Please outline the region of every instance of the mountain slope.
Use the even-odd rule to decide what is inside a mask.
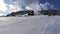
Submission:
[[[52,34],[52,33],[49,33],[49,32],[53,31],[51,29],[54,29],[54,28],[52,28],[52,26],[56,26],[55,28],[57,27],[57,24],[55,24],[60,22],[60,16],[50,16],[50,17],[49,16],[29,16],[29,17],[0,17],[1,19],[0,19],[0,34],[48,34],[49,33],[49,34]],[[51,28],[50,27],[51,27]],[[48,32],[48,33],[47,32]]]

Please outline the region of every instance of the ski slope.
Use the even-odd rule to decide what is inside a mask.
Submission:
[[[49,16],[51,17],[47,16],[42,16],[44,15],[40,16],[34,16],[22,17],[0,17],[0,34],[60,34],[60,16]]]

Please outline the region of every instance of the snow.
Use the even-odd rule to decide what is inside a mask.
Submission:
[[[60,34],[60,16],[49,16],[51,17],[47,16],[41,15],[43,16],[39,15],[41,16],[34,16],[22,17],[0,17],[0,34]]]

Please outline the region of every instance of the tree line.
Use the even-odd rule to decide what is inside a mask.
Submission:
[[[16,16],[18,14],[23,15],[24,14],[28,14],[28,16],[30,16],[34,15],[34,11],[32,10],[26,10],[24,11],[19,11],[13,12],[7,15],[8,16]]]
[[[43,10],[39,12],[44,15],[50,15],[48,16],[54,15],[52,16],[56,15],[60,15],[60,10]]]

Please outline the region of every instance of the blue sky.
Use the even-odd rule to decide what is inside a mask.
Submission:
[[[41,4],[42,3],[45,3],[46,1],[50,3],[51,4],[53,4],[56,8],[60,9],[60,0],[39,0]]]

